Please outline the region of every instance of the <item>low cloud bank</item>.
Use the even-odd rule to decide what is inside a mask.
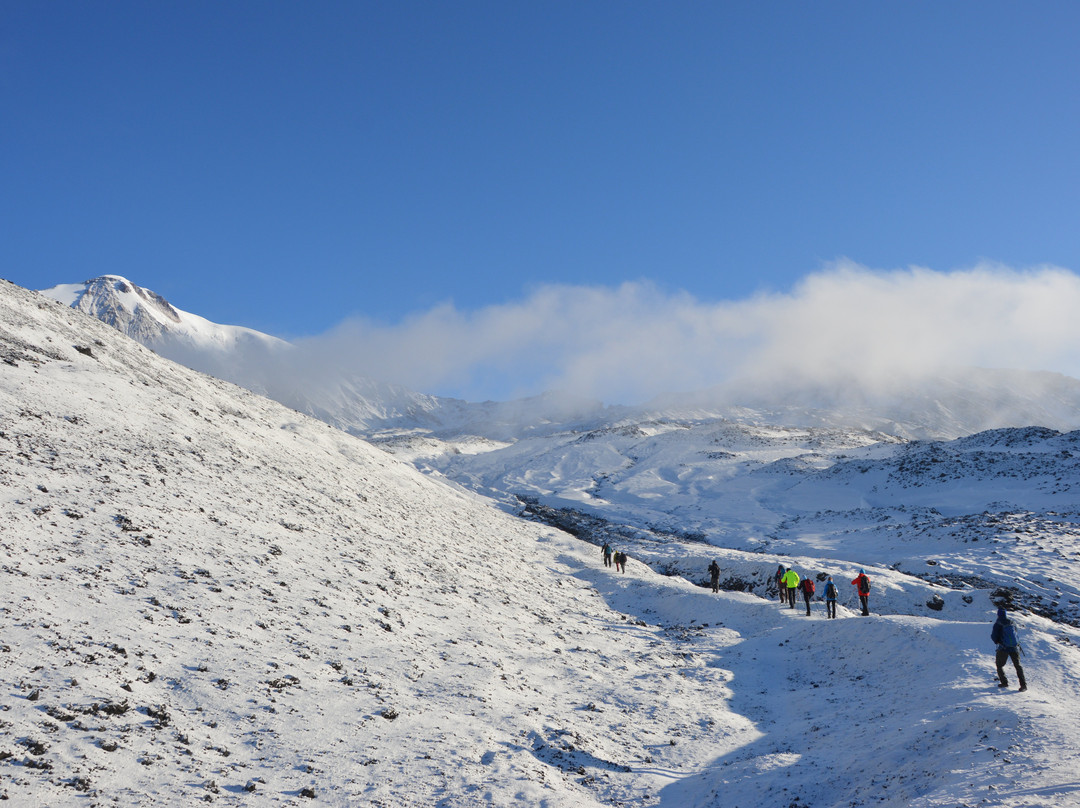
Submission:
[[[966,367],[1047,370],[1080,377],[1080,275],[1055,267],[1020,270],[989,264],[962,271],[941,272],[920,268],[880,272],[844,261],[808,277],[790,292],[722,302],[699,301],[685,293],[669,294],[644,281],[611,288],[552,286],[537,289],[525,299],[465,313],[447,304],[389,326],[351,319],[326,334],[296,343],[306,375],[350,372],[424,392],[476,400],[513,398],[558,388],[613,403],[638,403],[667,392],[714,389],[733,397],[750,391],[783,395],[785,390],[841,386],[880,395]]]

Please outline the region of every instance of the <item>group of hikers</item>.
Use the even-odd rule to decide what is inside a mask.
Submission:
[[[801,592],[805,603],[806,615],[811,616],[811,600],[816,592],[816,585],[813,576],[800,577],[795,568],[786,568],[780,563],[774,577],[780,603],[787,603],[790,609],[794,609],[796,605],[796,591]],[[870,580],[863,569],[859,569],[857,576],[851,583],[855,587],[860,603],[862,616],[869,616],[869,595],[871,587]],[[836,607],[839,591],[831,575],[826,575],[822,593],[825,601],[827,618],[836,618]],[[714,560],[709,570],[718,563]]]
[[[627,559],[627,554],[620,550],[615,552],[606,541],[602,548],[602,554],[605,567],[610,567],[614,561],[616,571],[625,573],[625,567]]]
[[[1019,684],[1019,692],[1027,691],[1025,674],[1020,662],[1021,647],[1017,637],[1016,629],[1003,607],[997,610],[997,619],[991,631],[991,640],[996,646],[995,661],[999,688],[1005,688],[1009,685],[1004,666],[1008,661],[1012,662]],[[813,576],[801,577],[794,568],[787,568],[779,563],[774,578],[780,603],[786,603],[790,609],[796,608],[796,590],[802,593],[807,616],[811,616],[811,600],[816,593],[816,586]],[[850,584],[856,588],[862,616],[869,616],[869,596],[871,589],[870,579],[862,568]],[[839,593],[831,575],[826,574],[822,593],[825,601],[827,618],[836,618],[836,606]],[[614,562],[617,571],[625,572],[626,552],[613,550],[606,542],[602,548],[603,564],[609,568]],[[714,558],[708,567],[711,588],[714,593],[719,593],[721,568]]]

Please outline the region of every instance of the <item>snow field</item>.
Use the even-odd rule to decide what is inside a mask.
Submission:
[[[687,575],[718,556],[725,573],[764,583],[781,557],[801,568],[832,570],[843,595],[853,563],[842,556],[774,555],[672,543],[634,549],[625,575],[601,567],[599,548],[549,528],[511,518],[474,496],[427,478],[372,447],[252,394],[168,363],[97,323],[14,287],[0,285],[0,647],[2,792],[15,804],[38,805],[419,805],[861,806],[1076,805],[1080,663],[1077,630],[1034,615],[1021,616],[1030,692],[999,691],[992,678],[991,607],[985,589],[948,590],[942,612],[926,612],[925,599],[942,589],[880,563],[872,566],[874,616],[826,620],[818,602],[812,618],[752,592],[711,593],[678,576],[660,576],[651,567],[682,552]]]

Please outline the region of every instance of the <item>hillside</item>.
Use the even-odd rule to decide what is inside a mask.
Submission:
[[[886,566],[867,563],[875,582],[874,616],[859,619],[844,602],[836,622],[779,607],[766,590],[715,594],[632,559],[625,575],[601,567],[596,546],[540,524],[512,518],[474,495],[430,478],[367,444],[254,394],[167,362],[91,318],[9,284],[0,284],[0,581],[0,678],[8,695],[0,719],[1,797],[26,805],[177,805],[201,800],[226,805],[489,805],[858,806],[1047,805],[1073,802],[1080,736],[1071,717],[1080,704],[1080,631],[1033,613],[1020,615],[1031,691],[999,692],[991,677],[988,635],[993,608],[988,587],[953,589]],[[782,545],[723,549],[670,540],[668,553],[687,569],[715,554],[730,577],[764,579],[782,557],[805,572],[844,576],[889,550],[887,533],[819,546],[794,526]]]
[[[639,705],[650,715],[623,729],[599,722],[587,704],[608,704],[662,666],[687,666],[656,626],[639,625],[608,607],[589,583],[574,576],[586,566],[580,546],[567,536],[504,516],[483,503],[431,480],[356,439],[237,388],[173,365],[88,318],[6,284],[0,288],[0,332],[4,353],[0,439],[4,603],[0,639],[0,674],[10,695],[0,728],[5,794],[17,804],[78,804],[115,799],[126,805],[174,804],[199,799],[293,805],[310,788],[321,804],[470,805],[483,793],[500,803],[553,801],[577,806],[641,792],[650,775],[621,776],[615,784],[582,785],[578,760],[599,777],[645,755],[650,739],[680,732],[686,745],[658,759],[684,766],[713,752],[678,714],[690,703],[717,722],[731,723],[719,686],[708,698],[682,684],[651,693]],[[561,761],[559,749],[571,742],[582,750],[572,766]],[[719,685],[722,673],[700,670],[696,681]]]

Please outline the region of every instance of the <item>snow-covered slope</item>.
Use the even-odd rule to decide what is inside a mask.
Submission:
[[[721,671],[698,670],[706,695],[680,680],[634,700],[650,716],[616,727],[586,706],[616,703],[665,665],[686,666],[656,626],[632,625],[578,575],[586,566],[581,545],[563,534],[504,516],[486,504],[429,479],[368,445],[262,398],[164,361],[94,321],[6,284],[0,287],[1,400],[0,473],[3,618],[0,624],[0,674],[8,697],[0,726],[3,790],[17,805],[56,805],[115,800],[124,805],[178,805],[209,798],[245,804],[294,804],[310,788],[320,804],[432,805],[605,803],[653,790],[654,773],[623,770],[653,742],[678,730],[691,706],[740,734],[749,722],[726,711]],[[655,759],[669,766],[699,765],[715,752],[700,726],[682,728],[684,746]],[[584,783],[577,766],[586,764],[598,781]]]
[[[875,581],[873,618],[858,618],[844,603],[835,622],[778,607],[766,591],[712,593],[631,559],[625,575],[601,567],[596,546],[502,514],[472,496],[444,486],[355,439],[244,391],[164,361],[100,324],[7,283],[0,286],[0,609],[0,679],[7,695],[0,718],[0,789],[15,805],[177,805],[206,800],[226,805],[479,805],[850,806],[1065,805],[1073,801],[1080,736],[1072,716],[1080,705],[1080,632],[1032,613],[1021,616],[1030,692],[999,692],[989,674],[990,589],[968,583],[958,591],[879,564],[866,564]],[[892,534],[875,531],[823,549],[794,528],[778,541],[815,552],[783,558],[805,571],[851,575],[864,558],[888,557]],[[685,568],[716,555],[730,581],[765,579],[778,556],[671,541]],[[864,473],[852,465],[840,477],[904,475],[892,447],[847,447],[846,452],[881,452],[851,461],[881,465]],[[1000,433],[958,448],[980,452],[1057,440],[1054,435]]]

